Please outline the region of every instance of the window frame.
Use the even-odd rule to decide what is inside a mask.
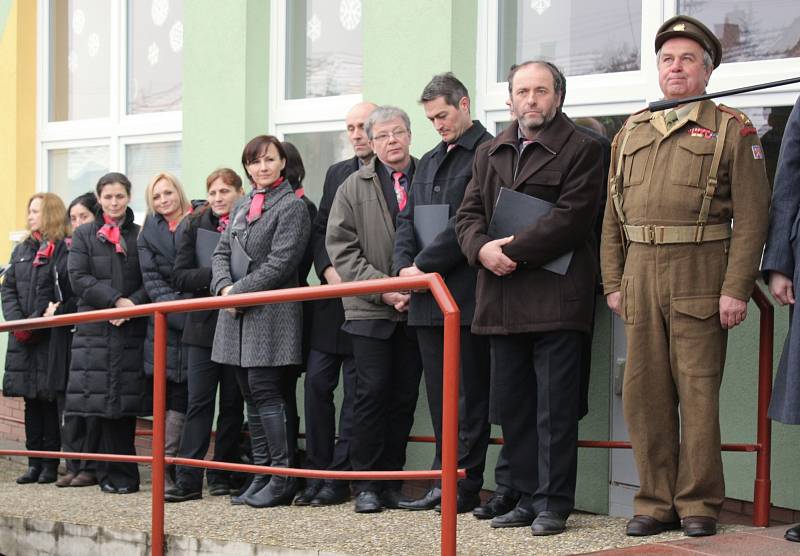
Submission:
[[[136,114],[127,114],[128,46],[128,3],[137,0],[109,0],[109,26],[111,66],[109,70],[109,112],[108,117],[50,122],[49,101],[51,92],[50,75],[50,0],[37,0],[37,62],[36,167],[35,190],[39,192],[49,191],[49,150],[101,146],[109,148],[109,171],[127,171],[125,150],[127,145],[149,143],[182,141],[182,110]],[[144,215],[136,213],[137,221]],[[87,190],[92,188],[93,184],[87,184]],[[145,184],[133,184],[142,188]]]
[[[642,0],[641,51],[641,66],[639,71],[573,76],[569,76],[564,111],[572,117],[586,117],[600,115],[627,115],[642,109],[650,102],[662,97],[658,87],[653,38],[662,23],[677,13],[677,0]],[[496,82],[497,71],[499,22],[498,17],[499,0],[487,0],[478,4],[475,115],[491,130],[497,122],[509,119],[505,102],[508,97],[507,82]],[[730,63],[723,64],[714,71],[709,88],[710,93],[754,84],[780,80],[800,73],[800,57]],[[715,99],[716,103],[723,103],[736,108],[745,108],[794,104],[800,89],[800,83],[767,90]]]

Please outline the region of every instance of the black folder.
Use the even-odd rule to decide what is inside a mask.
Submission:
[[[232,280],[235,282],[241,279],[246,275],[249,268],[249,264],[252,262],[252,258],[248,255],[241,244],[238,236],[237,236],[235,232],[231,234],[231,247],[230,268]]]
[[[416,238],[418,243],[421,248],[427,247],[440,233],[446,229],[449,218],[449,204],[438,204],[436,205],[418,205],[414,207],[414,226]]]
[[[514,235],[519,231],[534,225],[538,220],[549,213],[555,205],[536,197],[507,188],[501,188],[497,200],[491,221],[487,232],[490,237],[497,239]],[[565,275],[574,252],[570,251],[543,265],[542,268],[560,275]]]
[[[195,248],[196,256],[199,268],[211,268],[211,264],[212,256],[215,250],[221,235],[220,233],[198,227]]]

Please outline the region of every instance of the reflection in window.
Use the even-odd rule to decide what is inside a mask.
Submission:
[[[792,106],[774,106],[742,109],[752,121],[757,130],[762,143],[764,153],[765,163],[770,184],[773,184],[779,154],[780,146]]]
[[[106,0],[50,0],[49,43],[49,121],[60,121],[107,117],[109,113],[110,57],[110,3]]]
[[[180,110],[182,94],[182,52],[184,39],[183,14],[183,0],[154,0],[146,2],[139,0],[128,0],[127,62],[128,66],[127,87],[127,114]]]
[[[87,192],[93,192],[99,178],[109,171],[109,149],[105,146],[97,147],[83,147],[63,149],[55,149],[47,151],[48,161],[48,191],[59,195],[67,205],[77,196]]]
[[[631,71],[640,69],[641,17],[642,0],[608,0],[604,2],[589,2],[582,0],[553,1],[549,0],[520,1],[515,0],[499,0],[499,10],[497,82],[502,82],[506,80],[509,69],[512,64],[532,59],[544,59],[557,65],[565,75],[579,75]]]
[[[722,42],[723,48],[722,63],[794,57],[800,57],[800,2],[795,0],[678,0],[678,12],[693,16],[708,26]]]
[[[286,99],[296,99],[361,93],[362,84],[362,0],[290,0],[286,2],[287,11],[286,64]]]
[[[126,174],[133,186],[132,199],[130,206],[136,212],[146,212],[145,189],[151,178],[157,173],[164,171],[171,173],[180,179],[182,167],[181,160],[181,142],[163,142],[126,145],[126,163],[127,169]],[[209,173],[214,169],[209,167]]]
[[[283,140],[293,144],[301,154],[306,171],[306,176],[303,184],[306,196],[318,205],[321,199],[326,172],[330,165],[353,156],[353,152],[345,132],[332,131],[330,132],[298,133],[285,135]]]

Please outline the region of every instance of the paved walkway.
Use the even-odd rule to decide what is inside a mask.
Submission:
[[[243,542],[305,551],[355,555],[432,555],[438,553],[439,515],[432,512],[386,511],[380,514],[360,515],[353,513],[351,504],[325,508],[286,507],[260,510],[229,505],[228,499],[206,496],[203,500],[166,505],[166,533],[172,535]],[[624,535],[625,519],[585,514],[571,516],[566,534],[549,537],[532,537],[528,528],[497,530],[469,515],[458,516],[458,554],[477,555],[566,555],[600,551],[604,554],[686,554],[695,549],[704,554],[797,554],[800,546],[780,540],[784,527],[763,530],[739,525],[722,526],[720,536],[698,541],[686,539],[677,531],[645,539],[630,538]],[[103,494],[97,487],[60,489],[52,485],[17,485],[13,479],[25,469],[20,461],[0,458],[0,515],[100,526],[123,530],[150,531],[150,485],[147,475],[141,492],[129,495]],[[673,544],[649,546],[654,542],[677,541]]]

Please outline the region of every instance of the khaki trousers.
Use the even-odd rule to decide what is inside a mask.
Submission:
[[[664,522],[691,516],[718,517],[724,495],[724,481],[720,451],[719,390],[724,364],[727,333],[720,325],[718,302],[727,262],[728,241],[718,241],[701,244],[652,246],[632,243],[626,260],[621,289],[621,304],[627,339],[627,360],[623,385],[624,412],[641,483],[634,502],[635,515],[649,515]]]

